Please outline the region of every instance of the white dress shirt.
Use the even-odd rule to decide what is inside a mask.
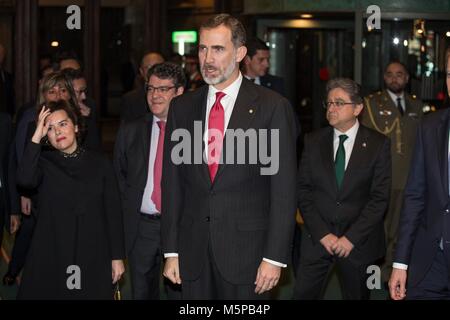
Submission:
[[[141,212],[147,214],[158,214],[160,213],[156,208],[156,204],[152,201],[151,197],[153,190],[153,179],[154,165],[156,157],[157,150],[160,131],[159,127],[157,123],[160,119],[153,115],[153,120],[151,133],[150,154],[149,152],[148,169],[147,182],[145,187],[141,205]]]
[[[387,90],[387,91],[389,95],[393,102],[394,102],[395,106],[397,106],[397,99],[400,98],[401,100],[401,105],[404,112],[406,112],[406,109],[404,96],[404,92],[399,96],[394,93],[388,89]]]
[[[339,147],[339,140],[340,142],[339,136],[344,134],[348,136],[348,138],[344,141],[345,157],[345,169],[347,169],[347,166],[352,152],[356,137],[359,127],[359,123],[357,119],[355,123],[350,129],[345,132],[338,131],[335,127],[334,132],[333,145],[334,153],[333,151],[334,159],[335,159],[338,147]]]
[[[210,85],[209,87],[207,99],[207,105],[205,121],[204,134],[205,152],[207,160],[208,150],[208,135],[209,115],[212,108],[216,100],[216,93],[220,91],[226,94],[221,98],[221,103],[224,109],[224,134],[226,132],[231,115],[234,108],[234,105],[237,98],[242,81],[242,75],[240,72],[238,78],[231,84],[226,88],[222,90],[217,90],[214,86]]]

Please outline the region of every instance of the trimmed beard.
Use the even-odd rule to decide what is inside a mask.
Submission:
[[[236,66],[235,57],[234,55],[233,62],[228,65],[223,74],[213,78],[206,77],[204,73],[204,67],[201,68],[201,73],[205,82],[209,85],[216,85],[224,82],[229,79],[235,70]]]

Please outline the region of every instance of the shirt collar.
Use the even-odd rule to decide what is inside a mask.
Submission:
[[[244,75],[245,78],[251,81],[254,80],[255,83],[258,82],[258,81],[260,77],[258,76],[254,78],[249,77],[248,75]]]
[[[153,116],[153,125],[156,125],[158,121],[164,121],[165,123],[165,120],[163,120],[154,115]]]
[[[391,98],[394,102],[395,103],[397,103],[397,98],[402,98],[400,99],[404,100],[404,92],[402,92],[400,96],[397,95],[388,89],[386,89],[386,90]]]
[[[348,139],[350,139],[354,140],[356,137],[356,135],[360,125],[358,119],[356,119],[355,123],[350,129],[345,132],[342,132],[334,128],[334,134],[335,138],[339,137],[340,135],[344,134],[348,136]]]
[[[208,96],[208,98],[214,98],[215,100],[215,94],[220,91],[221,92],[225,93],[226,95],[225,97],[229,96],[230,97],[234,100],[237,98],[242,81],[243,77],[241,73],[239,71],[239,75],[236,80],[223,90],[217,90],[213,85],[209,85]]]

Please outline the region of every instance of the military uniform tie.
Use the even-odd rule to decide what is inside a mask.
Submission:
[[[402,100],[399,96],[397,99],[397,107],[401,116],[405,115],[404,114],[403,105],[402,107],[401,100]]]

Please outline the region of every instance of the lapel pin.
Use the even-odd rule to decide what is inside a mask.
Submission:
[[[362,145],[363,148],[366,148],[367,146],[366,142],[363,142]]]

